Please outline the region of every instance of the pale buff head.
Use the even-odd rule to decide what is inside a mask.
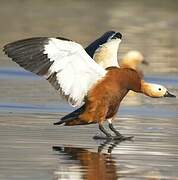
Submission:
[[[145,83],[147,82],[142,81],[141,85],[141,89],[143,93],[144,94],[148,96],[156,98],[165,97],[176,97],[176,96],[170,93],[164,86],[157,84],[149,83]]]
[[[122,68],[123,67],[131,68],[137,70],[138,70],[138,66],[141,64],[148,64],[148,62],[144,60],[144,56],[138,51],[129,51],[122,59],[120,64]]]

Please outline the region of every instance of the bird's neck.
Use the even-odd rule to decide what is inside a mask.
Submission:
[[[120,89],[125,89],[134,91],[140,93],[142,92],[141,83],[142,85],[142,80],[140,74],[136,71],[130,68],[120,68],[119,71],[117,78],[118,78],[118,85],[122,88]]]
[[[125,76],[127,80],[123,81],[125,82],[125,86],[123,82],[120,84],[123,84],[124,85],[126,89],[131,90],[135,92],[144,94],[145,95],[150,97],[154,97],[154,95],[152,91],[153,85],[154,84],[146,82],[141,78],[141,74],[138,72],[134,70],[128,69],[128,70],[125,74]],[[126,69],[128,68],[124,68],[122,69]]]

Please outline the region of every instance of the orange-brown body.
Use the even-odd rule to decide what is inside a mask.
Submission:
[[[100,80],[89,92],[86,98],[86,99],[83,112],[75,119],[71,120],[72,121],[65,122],[65,125],[69,125],[67,126],[74,125],[87,124],[94,123],[101,123],[105,120],[111,118],[113,118],[116,114],[118,110],[120,104],[122,100],[128,92],[130,90],[132,90],[136,92],[141,92],[141,79],[138,73],[134,70],[126,68],[109,67],[106,75],[104,79]]]

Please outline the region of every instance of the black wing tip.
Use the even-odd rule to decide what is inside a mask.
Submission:
[[[122,34],[120,32],[116,32],[112,37],[111,39],[118,39],[116,38],[121,39],[122,39]]]
[[[41,42],[45,42],[44,41],[49,39],[49,37],[44,37],[46,36],[42,37],[43,36],[39,37],[31,37],[18,40],[12,42],[5,45],[4,47],[7,46],[14,46],[21,45],[25,43],[37,42],[37,43]]]
[[[27,45],[34,42],[38,43],[42,42],[40,43],[46,43],[44,42],[50,38],[47,37],[29,37],[31,38],[27,38],[15,41],[8,43],[3,46],[3,53],[4,51],[6,55],[7,54],[11,51],[12,51],[17,48],[20,47],[25,46],[23,45]]]
[[[72,41],[72,40],[67,38],[61,37],[56,37],[56,39],[58,39],[66,41]]]
[[[110,30],[111,31],[106,31],[101,37],[101,38],[104,37],[109,37],[107,38],[114,36],[116,36],[121,39],[122,37],[122,33],[118,31]]]
[[[49,38],[45,37],[31,37],[33,38],[29,38],[20,40],[4,45],[3,50],[3,51],[11,60],[15,62],[21,67],[29,71],[42,76],[46,74],[48,71],[48,70],[53,63],[53,61],[50,61],[47,56],[47,55],[43,53],[44,51],[44,46],[49,42]]]
[[[10,46],[10,42],[9,44],[4,45],[2,50],[6,56],[7,55],[9,58],[13,58],[10,56],[9,48]]]
[[[15,41],[7,44],[3,46],[3,53],[4,51],[6,55],[7,54],[11,52],[15,49],[21,48],[21,47],[30,45],[32,44],[38,46],[45,46],[43,45],[48,44],[50,38],[48,37],[42,36],[40,37],[31,37]],[[61,37],[60,37],[56,37],[56,39],[58,39],[68,41],[73,41],[67,38]]]

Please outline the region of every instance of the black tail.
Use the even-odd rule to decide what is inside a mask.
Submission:
[[[66,115],[67,116],[62,117],[61,120],[55,123],[54,124],[54,125],[58,125],[68,122],[73,121],[73,120],[78,118],[80,114],[82,114],[83,113],[85,109],[85,105],[82,106],[76,110],[72,112],[71,113]]]

